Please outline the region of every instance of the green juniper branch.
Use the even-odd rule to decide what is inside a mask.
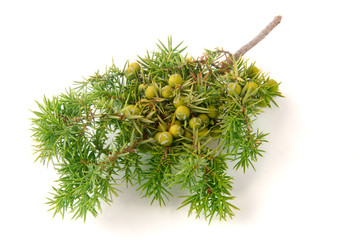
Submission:
[[[264,109],[276,105],[275,98],[282,96],[278,89],[278,83],[242,57],[236,58],[230,53],[221,49],[209,50],[196,59],[184,54],[185,48],[179,44],[174,47],[171,37],[166,45],[159,40],[158,51],[149,52],[135,63],[126,63],[122,70],[113,64],[102,75],[98,72],[88,78],[76,83],[64,93],[50,98],[44,97],[43,102],[38,104],[39,110],[33,112],[35,116],[32,120],[34,145],[37,156],[36,160],[48,165],[52,164],[59,176],[48,203],[53,213],[64,216],[66,212],[72,213],[74,218],[86,218],[88,213],[97,216],[103,202],[110,204],[119,190],[118,183],[124,182],[127,187],[136,187],[142,197],[151,199],[151,203],[157,202],[162,206],[173,196],[172,187],[176,185],[188,193],[180,207],[189,206],[189,215],[194,212],[197,217],[203,216],[211,222],[216,215],[221,220],[232,218],[238,208],[230,202],[235,198],[231,194],[233,179],[227,172],[229,163],[235,162],[234,168],[246,170],[251,166],[255,170],[254,164],[263,152],[260,148],[267,135],[252,127],[256,118]]]

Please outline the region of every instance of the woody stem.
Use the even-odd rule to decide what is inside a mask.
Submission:
[[[277,25],[281,22],[282,16],[279,15],[274,18],[259,34],[249,42],[243,46],[234,54],[235,60],[237,60],[242,56],[248,51],[256,45],[268,35]]]

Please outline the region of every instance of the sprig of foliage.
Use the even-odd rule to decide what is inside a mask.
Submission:
[[[119,190],[117,186],[120,181],[127,186],[136,186],[142,196],[162,205],[172,196],[171,189],[175,184],[188,193],[180,207],[189,206],[189,216],[193,211],[197,217],[204,216],[210,223],[216,215],[221,221],[235,216],[234,211],[239,209],[230,202],[235,198],[231,194],[233,178],[227,174],[229,162],[235,162],[235,169],[255,168],[254,164],[264,151],[259,148],[267,135],[252,127],[257,116],[266,108],[276,105],[275,98],[282,96],[278,89],[278,84],[267,75],[257,69],[254,64],[242,58],[235,60],[231,54],[221,49],[209,50],[196,59],[183,55],[186,48],[182,47],[180,43],[174,47],[169,37],[167,46],[159,40],[158,51],[149,52],[135,64],[126,63],[122,70],[114,64],[102,74],[97,72],[89,78],[79,82],[62,94],[50,98],[44,97],[43,102],[38,104],[39,110],[33,112],[36,116],[32,119],[34,144],[37,160],[44,164],[52,164],[59,175],[58,186],[54,187],[48,203],[54,215],[69,212],[73,213],[73,217],[86,219],[87,213],[96,216],[101,209],[101,202],[110,203]],[[176,113],[178,107],[172,103],[178,97],[189,110],[189,116],[178,121]],[[165,133],[164,137],[171,137],[172,141],[166,145],[161,143],[158,133]],[[181,77],[181,83],[171,86],[171,77],[176,75]],[[201,127],[192,127],[191,118],[200,118]],[[177,124],[180,135],[166,129]],[[164,93],[165,86],[169,93]]]

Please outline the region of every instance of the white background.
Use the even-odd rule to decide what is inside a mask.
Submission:
[[[1,107],[0,130],[1,142],[0,149],[1,239],[219,239],[359,239],[360,211],[359,185],[360,181],[359,120],[359,71],[360,67],[359,34],[360,14],[356,1],[208,1],[9,1],[0,2],[0,100]],[[47,211],[46,200],[57,177],[52,168],[34,162],[29,118],[33,117],[29,109],[36,110],[35,100],[42,100],[43,94],[50,96],[61,93],[74,82],[88,76],[98,70],[103,71],[113,60],[121,67],[128,59],[132,61],[149,50],[153,50],[158,39],[166,41],[167,36],[172,35],[175,42],[183,41],[192,56],[201,54],[204,48],[212,49],[220,47],[233,52],[249,41],[275,16],[280,14],[284,17],[282,22],[269,36],[245,55],[281,83],[281,89],[286,98],[277,100],[280,107],[267,110],[257,121],[257,126],[270,134],[264,148],[267,152],[256,164],[257,171],[249,171],[244,175],[241,171],[234,173],[235,182],[232,194],[237,197],[233,203],[242,209],[233,220],[226,222],[213,221],[210,226],[202,219],[187,218],[187,209],[176,210],[182,200],[172,198],[166,207],[149,206],[149,200],[140,198],[138,192],[121,186],[122,193],[111,206],[103,205],[103,212],[96,219],[89,217],[86,223],[70,220],[70,216],[52,218],[52,213]]]

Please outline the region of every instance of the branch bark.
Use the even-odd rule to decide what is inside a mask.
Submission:
[[[282,16],[278,15],[280,16],[276,16],[264,29],[253,39],[249,42],[243,46],[236,52],[234,56],[235,60],[237,60],[242,56],[248,51],[256,45],[268,35],[277,25],[281,22]]]

